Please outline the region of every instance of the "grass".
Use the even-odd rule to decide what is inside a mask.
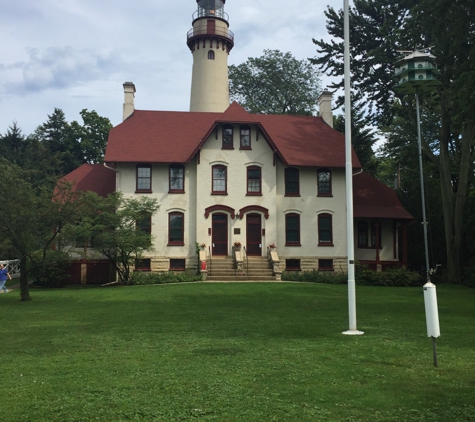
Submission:
[[[317,284],[265,283],[221,284],[195,283],[189,284],[80,289],[32,290],[33,302],[21,303],[17,292],[0,295],[0,334],[3,360],[0,370],[1,419],[7,421],[246,421],[475,421],[475,290],[457,286],[444,285],[437,288],[442,336],[437,340],[439,368],[433,366],[431,339],[426,336],[422,288],[357,287],[358,328],[366,332],[363,337],[341,335],[348,327],[346,286]]]

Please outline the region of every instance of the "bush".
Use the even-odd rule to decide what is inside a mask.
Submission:
[[[185,272],[162,272],[164,273],[135,271],[132,275],[130,279],[129,284],[138,285],[143,285],[160,284],[171,283],[190,282],[201,281],[201,275],[196,275]]]
[[[355,270],[355,282],[357,285],[380,286],[421,286],[425,283],[423,277],[418,273],[406,270],[402,268],[392,268],[382,272],[377,272],[370,269],[366,265],[357,264]],[[282,281],[292,281],[307,282],[329,284],[347,284],[348,277],[346,273],[338,272],[330,272],[313,270],[300,272],[292,271],[284,271],[282,274]]]
[[[366,265],[356,264],[355,281],[357,285],[377,286],[406,287],[411,287],[422,286],[424,283],[424,279],[419,273],[400,268],[391,268],[381,272],[370,270]]]
[[[463,282],[462,284],[468,287],[475,288],[475,264],[474,266],[466,267],[464,270],[464,275]]]
[[[68,276],[66,270],[70,262],[68,255],[64,252],[49,250],[43,258],[41,251],[33,254],[33,260],[28,260],[28,276],[32,278],[35,284],[35,285],[47,287],[58,287],[64,283],[64,281]]]
[[[289,281],[310,282],[314,283],[335,284],[345,284],[347,280],[347,277],[345,273],[337,272],[332,272],[312,270],[313,271],[305,271],[301,272],[291,271],[284,271],[282,274],[282,281]]]

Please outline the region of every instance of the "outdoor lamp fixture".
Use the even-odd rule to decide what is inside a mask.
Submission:
[[[432,337],[433,343],[434,365],[437,368],[436,338],[440,336],[436,291],[436,287],[431,281],[430,275],[431,271],[429,263],[427,225],[423,171],[421,133],[420,124],[419,93],[430,92],[442,84],[434,77],[440,75],[433,63],[435,56],[419,51],[401,51],[401,53],[411,53],[398,60],[395,64],[395,74],[393,78],[397,84],[393,87],[394,91],[400,94],[415,94],[416,103],[418,145],[422,207],[422,209],[426,271],[427,282],[423,287],[427,329],[427,333],[428,337]]]

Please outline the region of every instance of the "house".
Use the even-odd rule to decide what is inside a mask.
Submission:
[[[203,245],[199,260],[216,269],[219,261],[231,262],[231,269],[254,260],[266,262],[269,257],[274,261],[274,278],[282,271],[317,269],[321,271],[347,270],[347,239],[345,169],[345,136],[332,128],[331,93],[324,91],[319,100],[320,116],[299,116],[250,114],[235,102],[229,105],[227,70],[227,58],[234,45],[234,34],[229,30],[228,17],[224,10],[225,0],[197,0],[198,7],[193,20],[193,28],[187,33],[187,44],[193,55],[193,65],[190,112],[136,110],[135,105],[136,86],[131,82],[124,83],[123,122],[110,131],[104,162],[115,177],[115,189],[130,198],[145,195],[156,197],[161,207],[145,226],[154,237],[153,251],[142,258],[141,269],[156,271],[196,269],[198,265],[197,245]],[[354,152],[352,156],[354,191],[355,258],[378,269],[403,263],[405,244],[405,227],[413,218],[401,205],[392,190],[361,170],[360,162]]]

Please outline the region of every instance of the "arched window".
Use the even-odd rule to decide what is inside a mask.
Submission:
[[[256,166],[251,166],[247,168],[247,195],[261,195],[261,168]]]
[[[209,50],[208,53],[208,59],[210,60],[214,60],[215,58],[215,52],[213,50]]]
[[[296,214],[287,214],[285,217],[286,242],[286,246],[300,246],[300,215]]]
[[[212,167],[212,194],[227,194],[227,168],[221,165],[217,165]]]
[[[184,245],[184,214],[180,212],[173,212],[169,214],[169,234],[168,245]]]
[[[318,217],[318,242],[319,246],[333,246],[332,222],[332,215],[328,214],[320,214]]]

